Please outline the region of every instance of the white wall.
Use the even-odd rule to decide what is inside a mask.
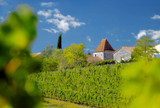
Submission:
[[[159,53],[160,55],[160,44],[159,44],[155,46],[155,48]]]
[[[120,49],[120,50],[116,52],[113,56],[114,60],[117,60],[115,61],[120,62],[122,60],[126,60],[131,59],[131,52],[130,52],[123,48]]]
[[[93,57],[98,57],[104,60],[104,52],[95,52],[97,53],[93,53]]]

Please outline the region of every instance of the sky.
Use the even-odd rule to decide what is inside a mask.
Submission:
[[[35,53],[43,51],[47,45],[53,45],[56,49],[59,34],[62,33],[62,47],[65,48],[69,46],[73,43],[79,44],[82,43],[85,45],[85,52],[90,52],[94,51],[102,39],[106,38],[114,49],[118,49],[123,46],[134,46],[136,40],[144,36],[151,36],[151,39],[155,39],[155,44],[160,42],[160,0],[0,0],[0,23],[3,22],[10,12],[14,11],[19,4],[25,4],[31,7],[39,20],[37,26],[37,37],[32,47],[31,52]]]

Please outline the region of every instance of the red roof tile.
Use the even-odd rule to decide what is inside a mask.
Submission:
[[[114,50],[110,44],[107,40],[108,39],[102,39],[100,43],[97,47],[95,51],[94,50],[94,54],[96,52],[103,52],[107,50],[111,51],[115,51]]]
[[[36,57],[41,55],[41,52],[37,53],[32,53],[31,55],[32,57]]]
[[[93,62],[91,63],[103,61],[101,58],[97,57],[93,57],[93,55],[86,55],[88,63],[89,62]]]
[[[133,51],[135,47],[128,47],[124,46],[120,48],[114,52],[114,54],[119,51],[119,50],[123,48],[128,51],[130,52],[134,52]]]

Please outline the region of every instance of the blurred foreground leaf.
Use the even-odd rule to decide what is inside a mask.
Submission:
[[[35,87],[37,85],[26,80],[27,74],[31,72],[35,72],[39,70],[40,66],[40,64],[38,60],[35,59],[37,58],[32,58],[30,54],[30,50],[31,44],[35,38],[36,34],[36,28],[37,18],[33,13],[31,9],[24,5],[21,5],[13,12],[9,15],[5,22],[3,22],[0,26],[0,78],[0,108],[33,108],[37,104],[39,100],[37,96],[39,96]]]
[[[125,79],[123,87],[124,94],[130,97],[132,96],[135,97],[132,103],[131,102],[131,107],[134,108],[160,108],[160,59],[155,59],[152,61],[148,62],[148,60],[147,59],[143,59],[138,62],[133,64],[131,64],[127,67],[125,68],[124,72],[121,72],[124,74],[122,74]]]

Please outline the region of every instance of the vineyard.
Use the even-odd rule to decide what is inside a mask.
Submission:
[[[105,107],[109,108],[118,107],[126,107],[129,101],[129,99],[127,99],[122,95],[120,86],[122,82],[122,79],[120,74],[121,70],[124,66],[119,64],[115,65],[109,66],[111,65],[93,67],[89,67],[78,69],[69,70],[52,72],[44,72],[40,73],[32,74],[28,78],[36,82],[40,91],[40,92],[43,97],[47,97],[71,102],[90,106],[95,107]]]

